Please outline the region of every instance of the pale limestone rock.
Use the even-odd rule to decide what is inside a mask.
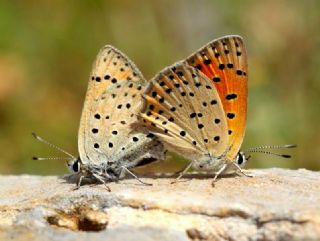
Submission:
[[[47,177],[23,175],[19,176],[0,176],[0,240],[96,240],[142,240],[247,240],[320,240],[320,172],[314,172],[305,170],[266,169],[262,170],[250,170],[255,177],[231,176],[219,179],[213,188],[211,184],[212,178],[200,176],[189,176],[179,183],[171,184],[172,178],[143,178],[154,186],[143,186],[133,179],[122,180],[118,183],[108,183],[112,191],[108,192],[103,185],[86,185],[74,191],[75,184],[58,177]]]

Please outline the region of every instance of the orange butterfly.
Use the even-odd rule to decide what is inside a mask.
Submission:
[[[144,121],[150,129],[168,149],[181,155],[191,161],[180,175],[179,178],[191,167],[197,170],[210,171],[216,173],[215,178],[221,173],[231,173],[237,171],[242,171],[241,167],[246,163],[247,159],[244,153],[239,151],[245,134],[247,110],[248,84],[248,71],[246,50],[242,38],[238,36],[226,36],[210,42],[183,61],[177,63],[163,70],[152,80],[147,89],[144,96],[145,101],[141,115]],[[249,151],[258,152],[259,147]]]

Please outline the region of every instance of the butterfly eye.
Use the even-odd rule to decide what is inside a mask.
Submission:
[[[237,156],[237,160],[236,161],[239,166],[243,166],[246,162],[247,160],[243,152],[239,152]]]
[[[73,173],[78,173],[80,170],[81,162],[80,164],[80,160],[79,158],[75,160],[73,160],[67,163],[67,166],[70,172]]]

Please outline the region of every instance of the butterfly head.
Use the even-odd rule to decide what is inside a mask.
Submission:
[[[226,161],[227,165],[223,172],[225,174],[231,174],[236,172],[240,169],[238,168],[243,168],[246,164],[250,156],[246,156],[246,154],[244,152],[240,151],[232,161],[227,162]]]

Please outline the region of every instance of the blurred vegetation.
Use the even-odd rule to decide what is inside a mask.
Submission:
[[[288,150],[294,157],[288,161],[256,153],[250,161],[249,167],[277,167],[304,168],[319,170],[320,166],[320,74],[320,12],[320,1],[312,0],[307,1],[281,0],[259,1],[252,0],[236,1],[227,0],[215,1],[206,0],[118,1],[84,1],[73,0],[39,1],[0,1],[0,173],[8,174],[14,173],[57,174],[68,172],[60,161],[31,161],[32,155],[49,156],[58,156],[55,152],[32,138],[30,134],[33,131],[73,153],[77,154],[77,131],[89,74],[92,63],[99,49],[106,44],[111,44],[122,50],[136,63],[148,80],[164,67],[185,57],[212,39],[229,34],[238,34],[244,37],[247,46],[249,59],[249,109],[247,130],[243,148],[268,144],[296,143],[300,146],[295,150]]]

